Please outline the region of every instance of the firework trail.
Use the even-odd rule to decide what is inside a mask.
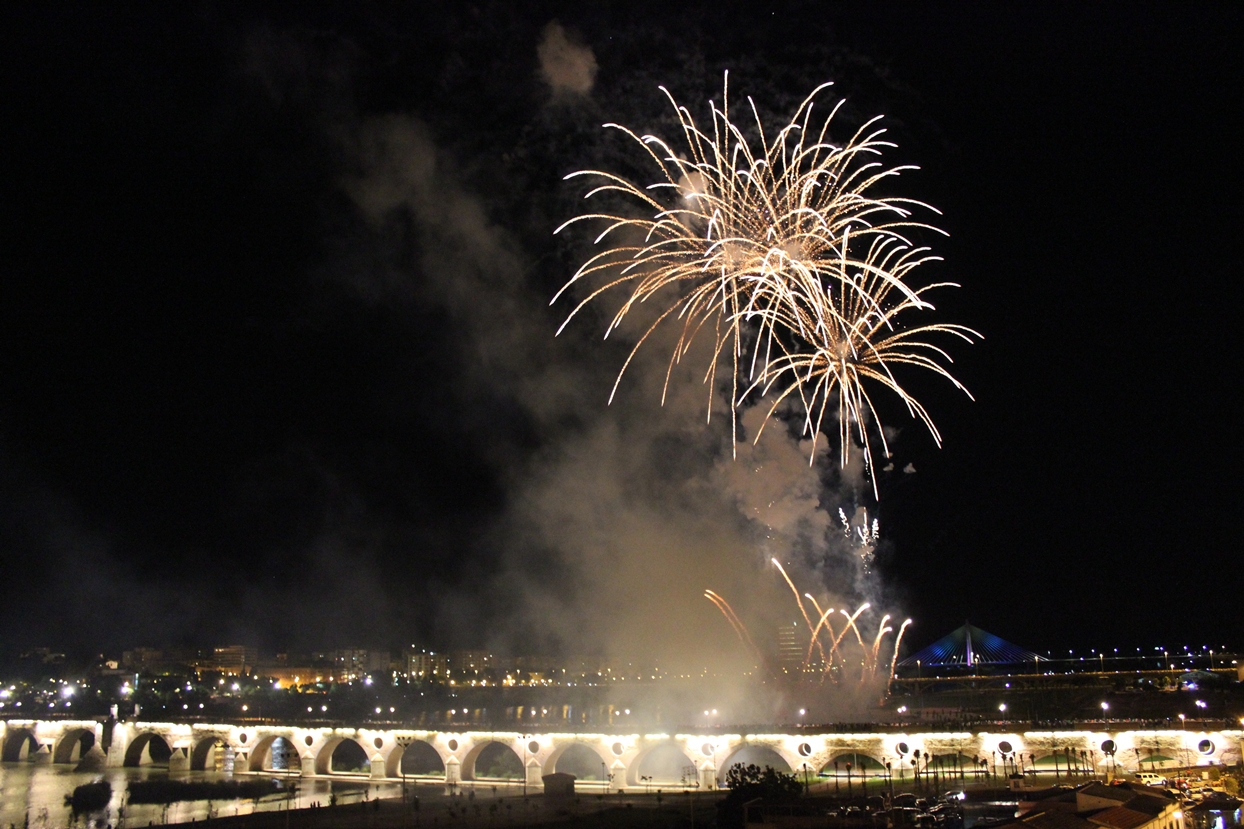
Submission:
[[[776,558],[769,559],[777,568],[790,588],[795,598],[798,607],[805,622],[810,630],[815,629],[810,619],[799,592],[781,564]],[[814,639],[814,644],[819,644],[819,641]]]
[[[894,677],[895,668],[902,639],[905,631],[912,621],[911,619],[907,619],[902,623],[896,636],[894,648],[888,672],[886,688],[886,694],[889,695],[890,686]]]
[[[805,593],[804,597],[810,600],[819,615],[817,626],[813,627],[808,648],[804,661],[805,666],[811,664],[812,651],[815,647],[819,652],[823,663],[827,661],[819,638],[819,634],[822,628],[828,629],[829,638],[833,641],[833,634],[832,625],[828,625],[828,618],[834,611],[833,607],[822,611],[816,599],[810,593]]]
[[[833,674],[834,668],[847,668],[850,657],[842,650],[841,645],[848,632],[853,632],[860,649],[861,685],[877,677],[881,662],[880,653],[886,635],[893,632],[888,614],[882,617],[870,645],[866,643],[856,621],[872,605],[865,603],[849,614],[844,608],[837,611],[846,619],[843,626],[836,634],[828,621],[835,608],[822,609],[811,594],[800,594],[784,568],[776,559],[771,559],[792,591],[810,634],[810,638],[805,657],[797,672],[803,676],[812,672],[814,650],[818,652],[821,660],[820,681],[837,681]],[[723,597],[711,590],[706,590],[704,595],[719,609],[742,643],[748,647],[760,666],[766,666],[775,677],[779,674],[768,662],[750,635],[746,626]],[[903,622],[894,641],[894,648],[886,678],[886,688],[888,692],[903,634],[912,621],[909,619]],[[807,598],[817,613],[817,622],[813,623],[802,598]]]
[[[559,332],[588,304],[615,288],[630,291],[606,327],[606,338],[637,306],[652,299],[658,316],[640,336],[617,375],[610,400],[639,348],[665,322],[682,324],[667,368],[662,403],[673,371],[702,330],[714,340],[704,379],[709,388],[709,416],[722,358],[729,364],[732,430],[737,439],[737,410],[750,398],[771,396],[764,424],[790,399],[803,407],[803,433],[812,439],[811,459],[827,417],[837,417],[840,464],[847,463],[854,433],[872,478],[874,433],[885,456],[890,454],[867,383],[893,391],[940,445],[940,436],[926,409],[899,384],[891,369],[907,364],[935,372],[967,392],[942,364],[952,359],[929,338],[946,334],[970,342],[981,335],[963,326],[945,323],[906,325],[913,312],[933,310],[926,293],[953,282],[915,287],[908,278],[917,266],[938,258],[906,236],[920,229],[942,232],[912,217],[915,209],[937,210],[915,200],[874,195],[877,184],[914,167],[884,167],[876,158],[891,147],[874,117],[839,145],[829,140],[830,128],[842,100],[819,121],[813,121],[814,100],[829,84],[817,87],[776,134],[768,134],[749,98],[753,127],[731,120],[727,78],[720,109],[710,101],[711,126],[704,131],[662,86],[677,115],[683,138],[677,149],[654,135],[639,135],[620,124],[605,124],[637,141],[660,172],[650,184],[638,184],[616,174],[591,169],[570,174],[599,180],[585,197],[605,196],[631,203],[630,209],[583,213],[556,230],[584,221],[604,225],[594,242],[605,246],[582,264],[553,300],[584,280],[592,282],[587,294],[569,313]]]
[[[711,590],[706,590],[704,595],[721,611],[734,630],[740,641],[748,646],[760,665],[766,662],[762,653],[752,639],[746,627],[726,600],[718,594]]]

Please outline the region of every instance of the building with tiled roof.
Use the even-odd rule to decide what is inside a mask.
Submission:
[[[1020,804],[1029,808],[1012,825],[1021,824],[1027,829],[1185,829],[1184,816],[1177,800],[1162,790],[1131,783],[1109,785],[1093,782],[1072,791],[1047,790]]]
[[[1094,782],[1076,789],[1075,797],[1078,813],[1096,809],[1104,809],[1123,804],[1138,795],[1129,788],[1124,786],[1106,785],[1098,782]]]
[[[1111,829],[1139,829],[1153,819],[1151,815],[1122,806],[1115,806],[1095,813],[1087,817],[1088,822]]]
[[[1057,809],[1050,809],[1030,813],[1020,818],[1018,822],[1028,829],[1098,829],[1100,828],[1073,812]]]

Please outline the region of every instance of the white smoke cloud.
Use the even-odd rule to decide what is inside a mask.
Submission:
[[[542,39],[537,48],[541,74],[556,95],[571,94],[584,96],[592,90],[598,67],[592,48],[582,44],[557,21],[551,21],[544,30]]]
[[[759,444],[740,443],[731,459],[729,410],[685,366],[702,366],[711,343],[697,343],[670,381],[663,407],[660,403],[676,329],[658,329],[638,352],[611,407],[605,400],[630,338],[648,327],[641,308],[604,344],[587,314],[559,340],[553,336],[557,321],[575,301],[572,297],[551,312],[524,277],[529,267],[516,240],[489,220],[482,204],[457,178],[452,161],[417,120],[392,115],[362,124],[352,140],[358,170],[342,184],[377,232],[418,235],[418,296],[448,313],[467,344],[462,357],[461,393],[466,396],[505,389],[540,431],[542,450],[531,457],[516,458],[509,472],[507,513],[486,537],[499,553],[495,571],[443,594],[442,627],[463,631],[477,627],[481,616],[506,617],[506,625],[495,625],[488,645],[511,652],[557,646],[564,652],[644,658],[685,672],[712,669],[738,676],[755,662],[703,591],[709,588],[726,597],[766,648],[779,620],[797,612],[788,589],[769,562],[770,555],[782,561],[802,588],[837,601],[845,590],[855,602],[857,556],[843,537],[829,508],[863,487],[860,461],[826,473],[824,439],[818,464],[809,466],[809,445],[790,438],[783,423],[772,422]],[[744,434],[755,434],[762,411],[745,411],[741,424]],[[703,421],[711,398],[714,408],[708,428]],[[841,492],[826,492],[826,474]]]

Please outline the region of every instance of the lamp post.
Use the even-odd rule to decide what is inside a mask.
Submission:
[[[528,752],[530,736],[525,734],[522,736],[524,756],[523,757],[523,767],[522,771],[523,777],[523,794],[525,800],[527,797],[527,793],[528,773],[527,769],[528,763]]]

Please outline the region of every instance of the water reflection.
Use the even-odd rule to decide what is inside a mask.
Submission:
[[[127,802],[127,786],[132,781],[170,779],[166,768],[110,768],[102,772],[75,772],[71,766],[0,763],[0,829],[59,829],[76,825],[85,829],[132,829],[167,823],[178,823],[245,814],[257,811],[309,808],[313,805],[328,806],[333,800],[342,805],[368,799],[402,797],[402,783],[398,781],[371,781],[365,778],[303,778],[292,774],[288,779],[297,786],[293,796],[288,792],[265,796],[259,800],[184,801],[171,804],[132,804]],[[65,802],[77,786],[102,781],[109,782],[113,791],[106,809],[75,817]],[[180,773],[171,778],[181,781],[214,781],[249,778],[211,771]],[[441,795],[444,786],[420,785],[407,782],[406,789],[408,795],[417,793],[421,798]]]

